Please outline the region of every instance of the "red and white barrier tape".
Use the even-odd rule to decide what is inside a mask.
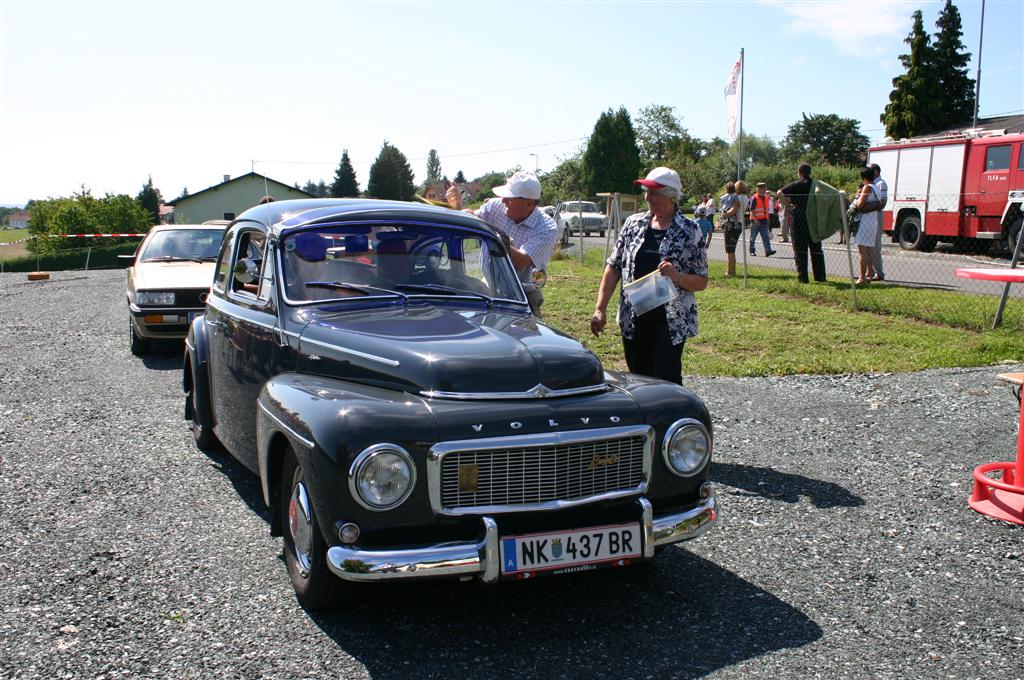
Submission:
[[[102,233],[98,234],[82,234],[48,235],[53,237],[70,238],[116,238],[139,237],[144,237],[148,235],[144,233]]]

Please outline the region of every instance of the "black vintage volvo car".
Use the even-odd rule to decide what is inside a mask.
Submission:
[[[220,445],[260,477],[274,535],[283,535],[288,573],[301,603],[310,609],[338,604],[357,582],[438,577],[478,578],[486,582],[625,565],[654,557],[657,548],[696,537],[714,524],[718,510],[708,475],[712,445],[709,413],[700,398],[677,385],[603,369],[597,357],[579,342],[542,324],[533,314],[501,240],[488,225],[465,213],[401,202],[321,199],[276,202],[252,208],[233,221],[225,234],[205,312],[189,329],[184,366],[187,418],[200,448]]]

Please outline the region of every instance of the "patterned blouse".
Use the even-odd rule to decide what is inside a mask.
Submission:
[[[706,277],[708,273],[706,251],[702,244],[701,230],[698,224],[677,212],[660,246],[660,254],[681,273],[697,275]],[[620,272],[622,284],[631,283],[634,279],[635,259],[642,246],[647,228],[652,225],[653,215],[649,212],[631,215],[622,226],[613,251],[606,263]],[[696,301],[694,293],[680,288],[678,298],[666,304],[666,318],[673,345],[677,345],[698,334],[698,318]],[[617,318],[624,337],[631,340],[634,336],[636,316],[628,300],[621,292]]]

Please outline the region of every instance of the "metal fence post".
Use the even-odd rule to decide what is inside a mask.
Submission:
[[[578,197],[577,202],[579,226],[578,236],[579,234],[579,260],[580,264],[584,264],[584,235],[582,205],[582,198]]]
[[[856,292],[857,292],[856,284],[854,278],[852,251],[850,245],[851,237],[848,216],[846,210],[842,210],[843,232],[847,255],[852,295],[852,305],[855,312],[858,308]],[[846,191],[841,189],[840,194],[843,203],[848,203]],[[878,228],[882,229],[882,224],[879,222]]]
[[[90,246],[88,247],[87,248],[87,254],[85,264],[85,271],[89,271],[88,270],[91,254],[91,246]]]

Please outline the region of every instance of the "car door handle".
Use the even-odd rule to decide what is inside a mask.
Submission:
[[[207,318],[206,321],[207,325],[215,327],[222,327],[225,325],[223,322],[214,320]]]

